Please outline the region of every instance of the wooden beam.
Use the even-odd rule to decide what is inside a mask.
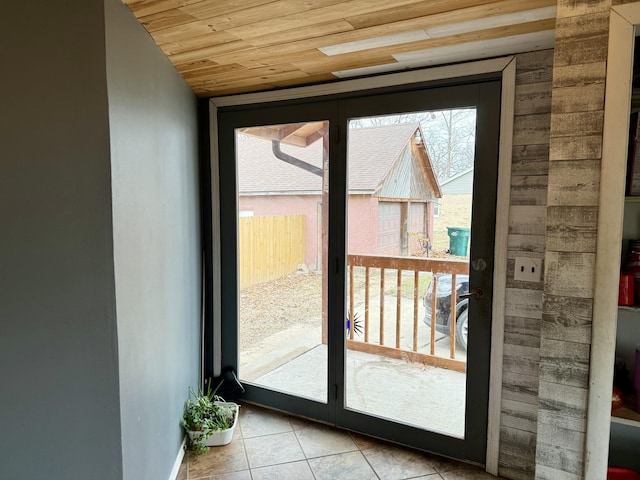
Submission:
[[[421,363],[439,368],[443,368],[463,373],[466,373],[466,362],[440,357],[389,347],[372,344],[368,344],[358,341],[347,339],[346,344],[348,349],[366,353],[404,360],[410,362]]]
[[[382,268],[429,272],[465,274],[469,274],[469,265],[468,261],[460,260],[437,260],[429,258],[415,257],[382,256],[364,255],[350,255],[348,257],[348,264],[355,266],[368,266],[374,268]]]

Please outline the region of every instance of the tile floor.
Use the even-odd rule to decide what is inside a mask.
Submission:
[[[480,468],[440,457],[390,444],[385,442],[246,404],[241,407],[239,424],[236,428],[233,441],[228,446],[212,447],[205,455],[194,455],[189,452],[185,455],[177,480],[374,480],[402,480],[406,479],[425,480],[496,480]]]

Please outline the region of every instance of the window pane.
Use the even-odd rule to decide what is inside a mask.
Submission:
[[[239,305],[240,377],[242,381],[279,391],[323,402],[327,401],[327,365],[326,320],[323,314],[326,309],[326,223],[328,155],[328,121],[251,127],[236,130],[236,144],[238,177],[239,245]]]
[[[452,283],[458,296],[468,290],[468,241],[470,233],[475,135],[475,109],[457,109],[350,120],[348,135],[348,285],[346,302],[349,321],[345,346],[346,408],[463,439],[465,430],[466,367],[466,304],[457,298],[452,309]],[[437,216],[436,205],[446,205]],[[435,308],[437,321],[432,324],[431,319]],[[453,310],[456,320],[450,321]]]

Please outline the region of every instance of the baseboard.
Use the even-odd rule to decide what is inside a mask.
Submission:
[[[180,447],[173,467],[168,480],[176,480],[185,454],[185,449],[186,445],[187,437],[185,436],[182,443]]]

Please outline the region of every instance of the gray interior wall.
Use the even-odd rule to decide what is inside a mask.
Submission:
[[[109,120],[111,133],[114,253],[120,371],[120,398],[124,479],[166,479],[180,450],[183,434],[179,422],[189,386],[197,385],[200,338],[200,243],[196,97],[124,4],[117,0],[105,0]]]
[[[0,479],[120,479],[122,470],[112,240],[107,94],[105,71],[103,0],[69,0],[42,2],[4,2],[0,10],[0,146]]]

